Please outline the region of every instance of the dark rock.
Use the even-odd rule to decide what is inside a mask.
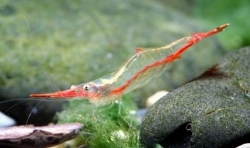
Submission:
[[[227,54],[220,62],[201,76],[171,92],[153,105],[148,111],[142,123],[140,136],[141,143],[146,147],[152,147],[158,144],[164,147],[190,147],[194,148],[207,147],[235,147],[245,143],[250,142],[250,99],[249,95],[250,85],[250,46]]]

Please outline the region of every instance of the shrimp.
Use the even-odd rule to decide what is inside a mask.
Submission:
[[[43,97],[44,98],[80,98],[89,99],[91,102],[96,103],[111,102],[116,100],[120,100],[122,95],[140,87],[141,87],[154,78],[158,77],[167,67],[171,63],[181,58],[182,54],[190,47],[199,42],[200,40],[218,33],[224,30],[230,24],[224,24],[208,32],[194,33],[162,47],[156,48],[145,49],[139,48],[136,49],[136,53],[130,58],[116,71],[112,73],[95,80],[77,85],[72,85],[70,89],[51,93],[31,94],[30,97],[35,98]]]

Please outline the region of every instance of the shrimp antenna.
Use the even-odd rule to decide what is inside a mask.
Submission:
[[[27,125],[30,118],[32,114],[33,111],[34,113],[34,111],[41,102],[43,102],[43,100],[40,100],[32,109],[27,118],[25,125]]]
[[[42,64],[39,62],[39,63],[43,70],[46,76],[46,77],[48,80],[52,88],[56,91],[60,90],[59,87],[58,88],[55,84],[54,86],[54,82],[53,84],[47,73]],[[29,34],[31,38],[33,44],[35,44],[33,37],[30,30],[30,26],[28,21],[26,17],[24,15],[24,18],[28,27]]]
[[[13,105],[3,112],[6,113],[13,108],[18,105],[29,100],[30,99],[24,99],[26,100],[21,100],[21,101]],[[14,100],[8,100],[8,102],[9,102]],[[6,100],[4,103],[7,102]]]

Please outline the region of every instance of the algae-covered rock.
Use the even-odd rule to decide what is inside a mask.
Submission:
[[[159,144],[164,147],[192,147],[196,148],[205,147],[235,147],[246,142],[250,142],[250,99],[249,95],[250,85],[250,46],[230,53],[223,57],[220,62],[202,75],[196,79],[186,84],[171,92],[153,105],[148,111],[142,123],[140,136],[142,144],[146,147],[152,147],[157,144]]]

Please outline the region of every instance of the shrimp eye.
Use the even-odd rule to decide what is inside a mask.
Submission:
[[[90,89],[90,85],[86,84],[84,84],[83,87],[84,91],[85,89],[86,91]]]

